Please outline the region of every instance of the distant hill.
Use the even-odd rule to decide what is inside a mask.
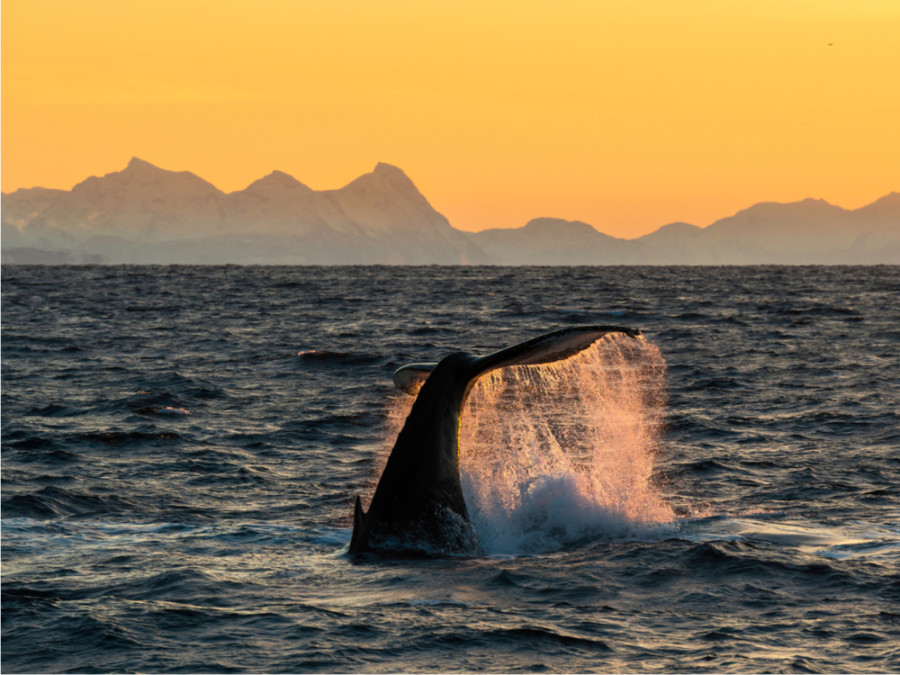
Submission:
[[[522,227],[469,233],[456,230],[428,202],[402,170],[384,163],[339,190],[316,191],[278,170],[237,192],[225,193],[190,172],[166,171],[134,157],[124,170],[85,180],[69,191],[33,188],[2,195],[2,259],[4,263],[226,263],[249,264],[489,264],[512,265],[669,264],[900,264],[900,194],[894,192],[861,209],[847,210],[812,198],[790,204],[760,203],[704,228],[675,222],[632,241],[609,236],[582,222],[539,217]]]
[[[892,193],[870,205],[854,211],[846,210],[821,200],[808,199],[790,204],[761,203],[715,222],[703,231],[699,241],[705,254],[732,264],[757,263],[761,261],[787,264],[900,263],[900,193]]]
[[[810,199],[789,204],[761,203],[702,228],[685,223],[671,223],[649,234],[633,240],[618,239],[601,233],[584,223],[543,218],[531,221],[522,228],[487,230],[470,235],[489,258],[499,264],[519,265],[604,264],[732,265],[751,264],[900,264],[900,193],[892,193],[859,210],[846,210],[823,201]]]
[[[587,223],[549,218],[538,218],[528,222],[524,227],[512,229],[490,229],[470,234],[472,239],[495,265],[566,265],[627,264],[639,262],[630,241],[616,238],[600,233]]]

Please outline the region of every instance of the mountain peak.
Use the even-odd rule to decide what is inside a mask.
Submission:
[[[869,209],[892,208],[896,208],[900,207],[900,192],[890,192],[870,204],[867,205],[857,210]]]
[[[674,236],[680,237],[683,236],[692,237],[702,232],[702,228],[692,224],[681,221],[676,221],[662,226],[653,232],[644,235],[637,239],[644,239],[650,237],[658,237],[664,235],[669,237]]]
[[[854,217],[859,220],[879,223],[878,228],[880,230],[900,233],[900,192],[891,192],[868,205],[853,211]]]
[[[594,227],[581,221],[571,221],[563,219],[548,217],[539,217],[531,220],[523,227],[533,231],[542,230],[564,230],[572,232],[580,231],[583,232],[590,230],[596,231]]]
[[[650,244],[667,245],[677,241],[688,242],[702,236],[703,229],[695,225],[679,221],[667,224],[652,232],[637,238],[634,240]]]
[[[547,217],[540,217],[531,220],[519,230],[531,236],[573,238],[587,238],[587,240],[611,240],[616,238],[601,232],[591,225],[582,221]]]
[[[285,172],[276,170],[261,178],[255,181],[245,190],[254,193],[265,193],[269,194],[279,192],[293,192],[297,191],[308,192],[312,192],[312,189]]]
[[[360,178],[370,180],[380,185],[390,186],[401,191],[407,191],[411,190],[418,193],[418,191],[411,179],[405,173],[402,169],[390,164],[379,162],[371,173],[363,176]]]
[[[150,163],[137,157],[132,157],[125,169],[127,171],[133,171],[152,170],[158,171],[162,170]]]
[[[401,196],[407,200],[411,200],[421,204],[427,204],[425,199],[405,172],[395,166],[380,161],[372,172],[362,175],[341,189],[350,193],[361,194],[380,194],[393,193]]]
[[[665,231],[685,233],[694,234],[702,228],[692,224],[681,221],[676,221],[662,226],[657,231],[665,230]]]
[[[280,181],[289,181],[300,182],[288,174],[279,170],[273,170],[272,172],[263,178],[267,178]]]
[[[375,167],[372,173],[376,175],[397,175],[405,177],[407,176],[400,168],[390,164],[382,162],[378,162]]]
[[[132,157],[125,169],[107,174],[101,177],[90,177],[75,186],[72,191],[89,199],[96,199],[99,193],[111,193],[123,190],[134,195],[149,194],[172,197],[177,193],[183,196],[190,194],[194,197],[222,194],[216,187],[187,170],[178,172],[163,169],[137,157]]]

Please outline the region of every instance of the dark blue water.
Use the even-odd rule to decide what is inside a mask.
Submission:
[[[900,275],[898,267],[724,268],[516,268],[2,267],[2,667],[4,672],[164,671],[168,672],[603,671],[882,672],[900,670]],[[556,546],[427,558],[346,556],[353,497],[371,494],[383,449],[392,370],[408,362],[433,361],[457,349],[485,353],[557,328],[590,322],[639,326],[667,361],[667,395],[652,481],[678,517],[655,527],[590,531]]]

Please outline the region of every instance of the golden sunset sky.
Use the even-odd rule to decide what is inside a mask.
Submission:
[[[2,190],[38,186],[68,189],[88,176],[122,170],[133,154],[168,170],[190,170],[227,192],[237,190],[277,168],[316,189],[338,188],[383,161],[402,167],[436,208],[458,228],[517,227],[539,215],[583,220],[611,235],[634,238],[677,219],[703,226],[759,201],[792,201],[814,196],[853,209],[900,188],[900,0],[633,0],[479,1],[379,0],[2,0]]]

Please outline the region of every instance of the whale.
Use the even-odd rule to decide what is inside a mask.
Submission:
[[[459,431],[462,412],[471,388],[481,376],[500,368],[551,363],[568,358],[584,350],[606,335],[619,334],[642,340],[641,330],[622,326],[595,325],[562,328],[481,357],[464,352],[451,353],[435,364],[410,364],[397,370],[392,377],[396,386],[416,398],[387,460],[367,510],[363,509],[361,497],[357,495],[354,502],[353,528],[349,549],[351,555],[380,550],[454,551],[465,548],[471,535],[468,513],[461,486],[459,468]]]

